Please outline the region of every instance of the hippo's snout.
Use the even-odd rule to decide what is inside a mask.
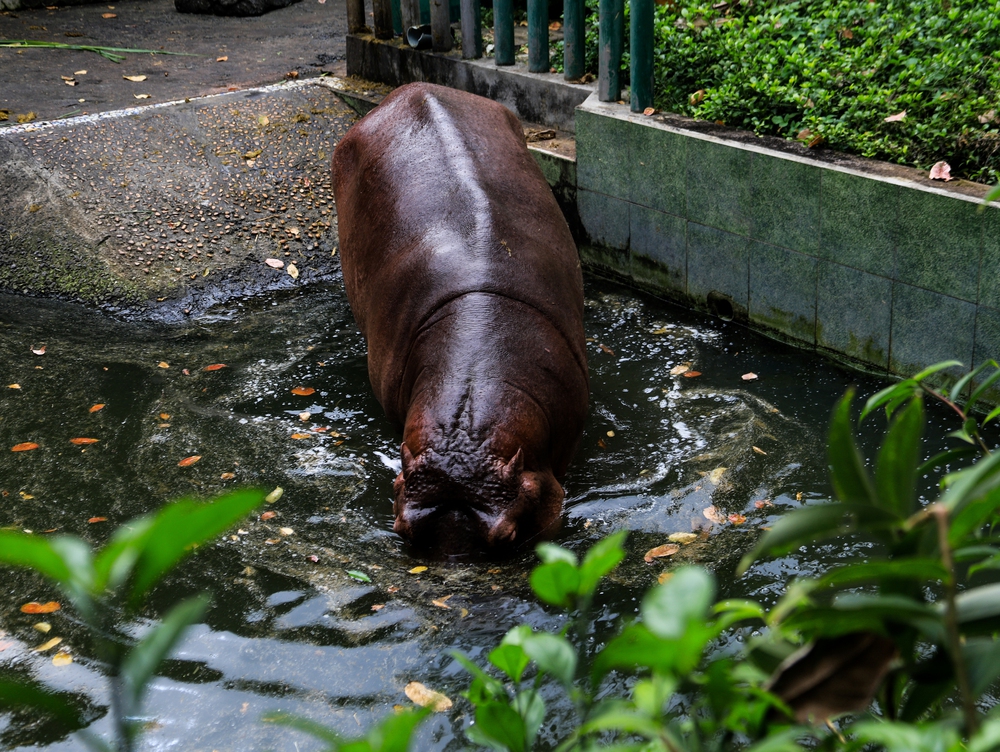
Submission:
[[[417,545],[433,542],[440,552],[450,555],[491,551],[512,547],[518,540],[518,522],[506,513],[492,514],[476,509],[445,504],[430,507],[406,506],[397,513],[393,531]]]

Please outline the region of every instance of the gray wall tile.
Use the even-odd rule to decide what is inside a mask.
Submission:
[[[629,199],[631,190],[629,174],[629,137],[634,127],[626,121],[611,118],[577,109],[576,118],[577,186],[621,199]]]
[[[888,368],[892,303],[892,280],[845,266],[820,260],[818,264],[817,309],[817,344],[883,368]]]
[[[752,206],[750,185],[752,154],[747,151],[690,138],[687,148],[687,217],[694,222],[741,235],[748,235],[750,230],[750,211]]]
[[[649,285],[661,286],[665,289],[686,292],[686,232],[687,222],[683,218],[633,204],[630,208],[630,243],[632,259],[632,276],[636,281]]]
[[[743,237],[689,221],[687,231],[688,253],[688,294],[700,306],[705,306],[708,293],[715,291],[730,296],[737,305],[746,308],[748,301],[748,240]]]
[[[630,133],[630,165],[631,201],[636,204],[680,216],[686,216],[686,160],[688,137],[655,128],[634,126]]]
[[[815,254],[819,247],[820,211],[820,168],[781,158],[756,153],[753,161],[751,187],[753,206],[751,214],[751,235],[754,239],[802,252]]]
[[[822,176],[820,246],[817,255],[822,258],[874,274],[891,277],[895,274],[895,233],[900,187],[892,184],[826,169]]]
[[[751,240],[749,247],[749,319],[760,326],[775,330],[798,340],[811,344],[815,344],[816,322],[816,278],[817,260],[810,256]]]
[[[975,304],[895,281],[893,291],[892,333],[890,357],[890,371],[912,375],[928,365],[944,360],[955,359],[968,366],[972,363],[976,308]]]

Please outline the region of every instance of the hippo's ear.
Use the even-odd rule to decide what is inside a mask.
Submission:
[[[520,447],[509,462],[502,468],[500,473],[503,480],[509,482],[519,478],[524,468],[524,461],[523,452]]]
[[[406,479],[412,470],[415,462],[415,459],[407,444],[404,441],[401,446],[402,472],[403,478]]]

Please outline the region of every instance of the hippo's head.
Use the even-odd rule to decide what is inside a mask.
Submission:
[[[419,547],[447,555],[494,553],[553,532],[558,525],[564,493],[551,471],[524,470],[524,453],[519,449],[511,458],[481,457],[473,455],[442,455],[428,448],[415,457],[405,442],[401,446],[402,470],[394,481],[394,530]]]

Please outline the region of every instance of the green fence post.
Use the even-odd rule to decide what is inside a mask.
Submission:
[[[467,59],[477,59],[482,57],[483,51],[483,43],[481,29],[481,15],[480,0],[461,0],[461,36],[462,58]]]
[[[599,66],[598,93],[600,101],[618,101],[621,91],[621,82],[620,73],[623,48],[623,0],[599,0]]]
[[[528,26],[529,72],[541,73],[550,71],[549,52],[548,23],[548,0],[527,0]]]
[[[494,0],[494,52],[496,65],[514,65],[514,60],[513,5],[512,0]]]
[[[631,0],[630,15],[630,108],[632,112],[642,112],[653,104],[653,0]]]
[[[564,0],[564,18],[563,22],[564,36],[564,75],[567,80],[573,80],[581,78],[585,71],[585,11],[584,0]]]

